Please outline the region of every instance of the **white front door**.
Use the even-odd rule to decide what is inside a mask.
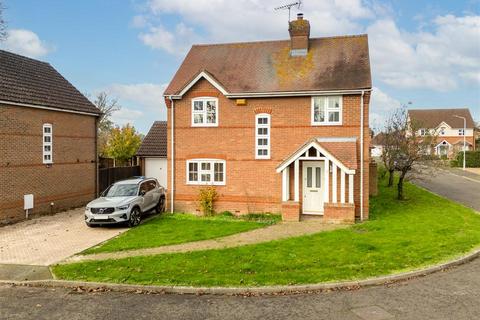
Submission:
[[[303,214],[323,214],[323,199],[324,191],[323,193],[324,175],[324,161],[304,161],[303,164],[303,210]]]

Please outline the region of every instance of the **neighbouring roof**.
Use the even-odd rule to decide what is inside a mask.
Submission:
[[[444,122],[453,128],[463,128],[464,124],[464,120],[453,116],[456,115],[461,116],[466,118],[466,128],[474,128],[474,122],[472,117],[468,108],[452,108],[450,109],[416,109],[408,110],[408,114],[411,120],[417,121],[422,127],[429,128],[436,128],[443,122]]]
[[[316,137],[308,140],[281,163],[277,168],[277,172],[287,166],[300,157],[311,148],[313,147],[323,153],[328,153],[323,155],[338,164],[337,165],[341,164],[350,170],[357,170],[357,138],[353,137]]]
[[[71,111],[83,112],[97,114],[102,113],[92,103],[48,63],[25,57],[2,50],[0,50],[0,100],[16,103],[33,105]]]
[[[141,146],[137,152],[137,156],[144,156],[167,157],[167,121],[155,121],[148,133],[143,140]]]
[[[385,143],[385,134],[383,132],[379,132],[381,133],[376,134],[372,139],[370,143],[372,145],[384,145]]]
[[[164,93],[166,95],[177,95],[198,75],[202,72],[206,72],[214,78],[229,94],[248,93],[314,91],[367,89],[372,88],[367,35],[346,36],[310,39],[308,52],[306,56],[296,57],[290,57],[290,40],[235,43],[203,45],[194,45],[191,49]]]

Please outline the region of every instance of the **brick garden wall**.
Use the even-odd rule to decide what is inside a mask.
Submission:
[[[274,170],[281,162],[309,139],[316,136],[331,137],[360,137],[360,95],[344,95],[343,100],[343,124],[339,126],[311,126],[311,97],[263,98],[247,99],[247,106],[237,106],[234,99],[229,99],[224,96],[206,80],[202,79],[191,88],[181,100],[175,101],[175,211],[198,212],[198,190],[201,186],[186,185],[186,160],[196,158],[214,158],[226,160],[226,186],[216,186],[219,196],[215,210],[220,211],[227,210],[241,214],[251,212],[281,212],[281,175]],[[191,99],[200,96],[213,96],[219,98],[218,115],[218,127],[203,128],[199,127],[191,127]],[[271,113],[271,160],[255,160],[255,113]],[[365,125],[364,134],[365,138],[364,149],[364,215],[368,217],[369,142],[368,115],[369,95],[366,93],[364,103]],[[355,178],[355,192],[356,213],[359,217],[359,196],[360,182],[358,169]],[[168,142],[171,146],[171,121],[168,123]],[[357,159],[360,159],[360,145],[358,141]],[[171,161],[171,150],[169,146],[168,151],[168,161]],[[168,108],[168,119],[171,120],[171,108]],[[169,182],[171,174],[171,165],[168,169]],[[293,170],[290,171],[293,179]],[[290,189],[293,193],[293,184]]]
[[[34,202],[35,208],[30,212],[34,215],[55,212],[83,205],[95,197],[95,179],[96,175],[95,164],[95,117],[70,113],[22,107],[0,105],[0,224],[10,223],[24,219],[25,215],[23,208],[23,194],[34,193]],[[53,139],[53,165],[49,167],[42,163],[42,127],[44,123],[52,123]],[[49,206],[53,202],[53,207]]]

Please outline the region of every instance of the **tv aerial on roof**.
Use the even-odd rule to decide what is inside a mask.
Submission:
[[[274,8],[274,10],[281,10],[288,9],[289,15],[289,21],[290,23],[291,15],[291,8],[296,6],[299,10],[302,3],[302,1],[300,0],[298,1],[296,1],[296,2],[284,5]]]

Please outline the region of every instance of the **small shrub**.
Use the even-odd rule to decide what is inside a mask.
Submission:
[[[232,212],[228,211],[224,211],[220,213],[219,216],[226,217],[235,217],[235,216]]]
[[[209,186],[207,187],[201,188],[199,191],[199,200],[201,209],[204,216],[210,216],[214,215],[214,202],[216,199],[218,195],[215,187],[213,186]]]

